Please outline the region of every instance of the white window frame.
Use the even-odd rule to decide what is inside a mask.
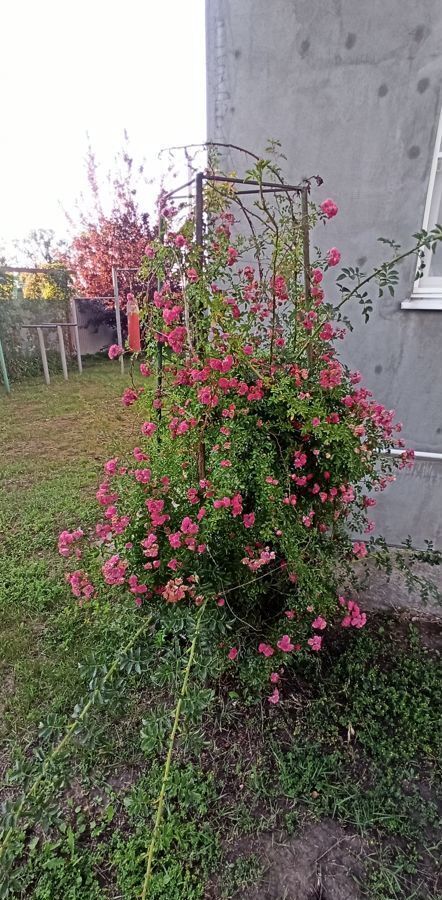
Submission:
[[[415,282],[410,299],[401,302],[401,309],[420,310],[442,310],[442,276],[432,276],[426,273],[430,271],[430,265],[432,254],[431,249],[425,249],[425,271],[423,276]],[[432,203],[436,179],[438,163],[442,160],[442,110],[441,110],[431,168],[422,229],[428,230]],[[430,223],[431,228],[435,223]]]

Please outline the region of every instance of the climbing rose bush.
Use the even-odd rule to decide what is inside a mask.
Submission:
[[[393,468],[409,464],[413,453],[403,450],[401,458],[383,455],[392,448],[404,448],[393,412],[376,402],[357,371],[350,371],[338,356],[345,329],[332,287],[328,303],[323,286],[323,274],[341,260],[336,246],[317,256],[304,277],[302,217],[298,195],[274,194],[269,201],[262,191],[250,214],[229,185],[207,187],[205,232],[202,249],[194,240],[194,218],[169,204],[162,208],[162,238],[147,244],[139,273],[146,284],[158,283],[153,302],[144,311],[145,356],[135,361],[145,386],[131,385],[122,396],[123,403],[139,411],[139,438],[131,456],[107,460],[97,497],[101,515],[88,538],[80,528],[60,535],[60,552],[74,563],[68,578],[73,594],[83,605],[110,593],[116,603],[128,594],[141,609],[206,605],[205,617],[217,617],[225,663],[233,668],[248,654],[256,657],[270,686],[269,703],[277,704],[286,667],[296,653],[318,654],[337,629],[361,629],[367,618],[353,598],[340,593],[355,561],[366,557],[374,523],[371,517],[377,495],[394,479]],[[309,225],[318,229],[339,213],[335,201],[326,198],[319,206],[309,203]],[[271,163],[258,163],[248,176],[256,181],[281,179],[279,170]],[[113,345],[108,354],[116,359],[123,349]],[[253,222],[252,232],[242,228],[246,219]]]

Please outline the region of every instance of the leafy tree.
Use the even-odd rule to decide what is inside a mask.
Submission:
[[[33,274],[24,275],[22,279],[23,289],[23,295],[25,299],[43,299],[47,300],[58,299],[68,299],[72,292],[72,287],[70,275],[65,265],[59,262],[45,263],[40,267],[48,271],[48,276],[40,272]]]
[[[88,204],[83,197],[77,207],[77,219],[68,216],[74,235],[67,252],[66,257],[69,267],[74,273],[75,289],[79,295],[91,297],[110,297],[113,293],[112,266],[137,270],[146,244],[152,237],[148,214],[142,209],[141,190],[147,185],[143,165],[136,166],[129,152],[127,134],[125,142],[116,159],[117,168],[104,179],[100,179],[99,168],[93,150],[89,148],[87,159],[87,171],[90,199]],[[137,290],[136,270],[131,273],[122,273],[120,284],[128,290]]]
[[[41,267],[44,263],[49,264],[60,263],[64,258],[66,254],[67,244],[66,240],[57,238],[54,229],[32,229],[26,238],[14,242],[16,250],[19,256],[25,260],[32,267]]]
[[[15,241],[15,246],[18,256],[33,268],[44,269],[48,271],[48,276],[40,272],[27,274],[23,274],[20,279],[24,299],[43,299],[47,300],[58,299],[68,299],[72,291],[71,278],[65,261],[67,245],[66,241],[57,237],[54,230],[41,228],[32,230],[27,237],[21,240]]]
[[[2,271],[2,267],[7,265],[7,261],[1,251],[0,254],[0,300],[7,300],[11,299],[14,293],[14,286],[15,284],[13,275]]]

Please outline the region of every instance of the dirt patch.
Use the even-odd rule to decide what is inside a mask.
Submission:
[[[358,835],[348,833],[333,820],[324,820],[304,829],[301,834],[291,837],[276,834],[264,835],[254,840],[240,840],[235,847],[235,856],[254,853],[260,860],[264,868],[264,873],[259,883],[235,894],[235,900],[361,900],[365,896],[359,885],[364,876],[364,867],[362,862],[364,843]],[[213,900],[222,896],[221,886],[213,885],[214,892],[206,895]]]
[[[411,625],[415,627],[418,631],[421,644],[427,650],[435,652],[437,654],[442,652],[442,620],[436,617],[417,615],[405,611],[396,613],[393,618],[391,613],[383,613],[375,610],[371,616],[387,627],[393,626],[395,630],[395,636],[402,641],[404,648],[407,646],[407,642],[409,638],[409,630]]]

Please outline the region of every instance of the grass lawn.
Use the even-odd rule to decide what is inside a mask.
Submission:
[[[249,900],[343,900],[439,897],[437,860],[440,855],[439,767],[441,678],[438,652],[421,646],[418,629],[403,618],[374,617],[366,630],[351,635],[307,668],[294,669],[291,694],[281,708],[272,709],[231,684],[208,681],[207,706],[188,733],[180,735],[173,763],[149,897],[170,900],[241,898]],[[49,388],[35,378],[15,387],[11,397],[0,396],[1,483],[0,532],[0,630],[2,678],[0,721],[3,798],[9,803],[21,795],[31,771],[41,771],[40,750],[46,753],[71,720],[72,711],[88,694],[140,622],[133,605],[109,603],[78,609],[64,581],[65,567],[55,548],[59,530],[94,521],[96,484],[105,458],[133,447],[139,430],[136,415],[118,402],[127,379],[121,377],[118,365],[104,360],[71,377],[67,384],[57,376]],[[37,801],[24,811],[10,843],[10,854],[0,878],[0,897],[48,900],[139,899],[175,698],[165,687],[165,671],[179,670],[187,648],[181,646],[186,622],[178,621],[143,639],[127,659],[111,694],[91,709],[87,728],[47,774]]]

